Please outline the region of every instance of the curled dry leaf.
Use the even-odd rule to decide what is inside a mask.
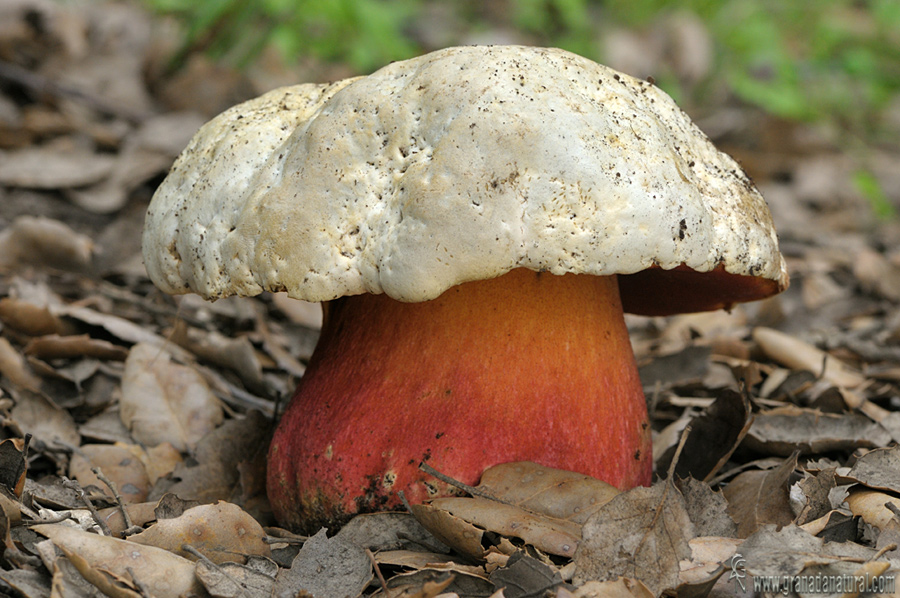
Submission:
[[[689,541],[694,535],[694,527],[688,515],[683,497],[671,481],[662,481],[651,487],[637,487],[618,495],[590,518],[583,527],[583,538],[574,558],[576,568],[575,583],[579,584],[594,580],[599,581],[612,580],[621,576],[641,580],[656,596],[679,585],[680,562],[691,557]]]
[[[447,511],[430,505],[412,505],[411,510],[418,522],[426,529],[443,543],[451,547],[459,553],[476,561],[482,561],[485,556],[485,549],[482,543],[484,530],[461,518],[456,517]]]
[[[109,333],[122,341],[135,344],[145,344],[160,348],[165,348],[165,351],[180,360],[187,362],[191,362],[191,354],[177,346],[170,343],[163,337],[148,329],[122,317],[104,313],[79,305],[70,304],[50,307],[54,315],[72,318],[89,325],[101,327]]]
[[[124,361],[128,355],[127,349],[104,340],[93,338],[88,335],[61,336],[54,334],[33,339],[26,345],[25,350],[26,355],[32,356],[42,359],[65,359],[89,357],[105,360]]]
[[[28,366],[25,359],[12,345],[5,337],[0,337],[0,374],[5,378],[14,384],[28,390],[37,391],[40,387],[41,381],[31,370]]]
[[[134,572],[134,576],[147,586],[156,598],[178,598],[184,595],[202,593],[203,589],[195,577],[193,563],[168,551],[150,546],[142,546],[132,542],[98,535],[60,524],[42,524],[31,527],[34,531],[48,538],[67,555],[80,555],[88,566],[95,569],[102,568],[122,578],[130,579],[129,569]]]
[[[870,488],[900,493],[900,447],[895,446],[890,448],[873,450],[860,457],[847,474],[840,477],[842,482],[850,481],[858,483]]]
[[[516,537],[544,552],[561,556],[573,557],[580,538],[581,528],[579,524],[528,511],[520,507],[480,498],[449,497],[432,500],[429,505],[413,505],[413,513],[424,526],[442,541],[474,558],[483,558],[483,549],[477,538],[482,534],[474,532],[471,528],[490,531],[508,537]]]
[[[448,571],[429,569],[425,569],[409,573],[402,573],[394,576],[386,582],[390,593],[379,591],[374,594],[372,598],[456,598],[472,596],[496,598],[503,598],[502,592],[493,592],[493,586],[483,574],[473,574],[458,570]]]
[[[57,559],[54,564],[53,579],[53,590],[64,595],[90,595],[90,586],[94,587],[104,595],[113,598],[142,598],[141,594],[128,585],[125,580],[101,568],[92,567],[86,558],[76,553],[63,551],[66,555],[68,566],[65,559]],[[70,568],[76,570],[71,572]]]
[[[222,406],[212,392],[203,378],[193,369],[172,362],[167,352],[155,346],[139,343],[132,348],[126,361],[122,382],[122,397],[120,401],[120,415],[123,422],[130,429],[136,440],[150,446],[168,442],[182,452],[195,446],[198,441],[222,422],[223,416]]]
[[[495,497],[533,512],[576,523],[582,524],[595,512],[620,492],[617,488],[607,483],[587,475],[543,466],[532,462],[515,462],[497,465],[485,470],[480,480],[479,489]]]
[[[10,297],[0,298],[0,321],[11,328],[30,336],[39,336],[51,334],[63,334],[70,332],[70,328],[59,318],[51,313],[49,308],[44,305],[40,305],[27,300]]]
[[[461,569],[473,573],[484,573],[484,569],[478,566],[462,565],[458,564],[453,556],[445,554],[407,550],[388,550],[374,553],[375,561],[380,565],[389,565],[403,568],[409,570],[419,570],[429,568],[436,568]]]
[[[93,241],[88,237],[74,231],[64,223],[43,217],[20,216],[8,227],[0,232],[0,268],[13,268],[24,264],[49,267],[73,271],[83,271],[90,265],[94,247]]]
[[[786,456],[796,451],[805,454],[826,453],[832,451],[852,451],[858,448],[873,448],[885,446],[891,442],[891,436],[882,426],[861,414],[853,413],[833,414],[792,406],[773,409],[757,414],[743,443],[744,447],[764,454]]]
[[[21,498],[25,483],[28,465],[27,454],[29,438],[9,438],[0,442],[0,484],[7,489],[17,498]]]
[[[762,471],[745,471],[738,476],[722,491],[728,503],[728,512],[737,524],[737,533],[739,538],[746,538],[765,524],[774,524],[780,527],[790,524],[795,518],[790,502],[790,478],[797,465],[797,453],[772,470]]]
[[[775,361],[789,368],[808,371],[816,375],[821,375],[825,379],[837,386],[852,388],[859,386],[866,382],[866,378],[845,363],[812,345],[785,333],[769,328],[759,327],[754,329],[752,335],[754,339],[766,355]]]
[[[268,544],[264,542],[265,532],[257,521],[235,504],[221,501],[214,505],[201,505],[187,510],[179,517],[171,519],[162,519],[146,530],[129,538],[135,543],[163,548],[191,560],[197,560],[194,556],[181,548],[185,545],[191,546],[214,563],[232,562],[245,563],[249,556],[271,556]]]
[[[867,523],[880,530],[885,530],[891,525],[897,525],[895,511],[900,511],[900,498],[883,492],[862,488],[853,488],[845,501],[853,515],[861,517]]]
[[[691,555],[690,561],[682,561],[679,577],[680,587],[704,585],[711,581],[715,581],[724,570],[723,563],[729,562],[739,549],[742,541],[736,538],[726,537],[707,536],[690,539]],[[679,592],[678,595],[695,595],[698,593]],[[706,595],[704,592],[698,595]]]

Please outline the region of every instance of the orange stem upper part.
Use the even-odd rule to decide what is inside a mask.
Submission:
[[[338,523],[355,513],[399,506],[399,489],[412,503],[450,492],[446,486],[418,469],[421,461],[466,484],[475,485],[484,469],[498,463],[527,460],[592,475],[623,489],[651,482],[651,449],[646,407],[622,311],[616,278],[568,274],[561,276],[518,269],[494,279],[462,284],[425,303],[402,303],[383,295],[359,295],[329,302],[321,336],[303,380],[275,432],[269,455],[269,497],[277,518],[285,525],[314,531],[321,524]]]

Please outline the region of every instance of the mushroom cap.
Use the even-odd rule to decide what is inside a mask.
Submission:
[[[368,76],[321,85],[305,84],[278,89],[227,110],[201,129],[175,163],[149,205],[143,240],[145,265],[154,283],[169,293],[193,291],[209,299],[279,290],[311,302],[364,293],[384,293],[406,303],[431,300],[458,283],[496,277],[518,267],[560,274],[622,275],[625,310],[649,314],[713,309],[774,294],[787,287],[787,276],[768,206],[736,161],[720,152],[668,95],[652,85],[563,50],[514,46],[453,47],[390,65]]]

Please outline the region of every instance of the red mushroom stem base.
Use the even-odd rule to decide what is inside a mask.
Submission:
[[[458,285],[431,302],[402,303],[383,295],[359,295],[329,302],[321,336],[306,373],[274,435],[269,455],[268,492],[276,517],[284,525],[313,532],[319,525],[340,524],[354,513],[388,509],[400,505],[400,489],[411,503],[452,492],[450,488],[417,468],[421,461],[466,484],[476,485],[483,470],[498,463],[526,460],[592,475],[623,489],[651,482],[651,449],[646,407],[622,311],[616,278],[566,274],[561,276],[518,269],[498,278]]]

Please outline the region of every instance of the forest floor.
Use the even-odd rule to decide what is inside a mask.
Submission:
[[[0,5],[0,412],[4,442],[0,443],[0,593],[25,596],[249,595],[358,596],[581,596],[751,594],[753,579],[866,579],[891,586],[900,563],[900,317],[900,221],[879,217],[854,181],[861,168],[873,173],[894,209],[900,210],[900,154],[897,146],[848,149],[830,128],[786,122],[729,99],[687,109],[715,142],[742,162],[770,204],[791,278],[791,288],[777,297],[731,310],[663,318],[627,317],[652,417],[655,471],[676,474],[650,488],[618,493],[563,471],[537,473],[516,468],[499,469],[485,489],[506,501],[450,512],[437,503],[419,521],[410,513],[359,516],[342,529],[306,539],[276,526],[265,498],[265,457],[273,419],[302,375],[322,325],[319,307],[272,294],[207,303],[192,295],[171,298],[154,288],[143,267],[140,244],[143,219],[151,194],[195,131],[214,114],[277,84],[348,76],[344,66],[315,65],[289,71],[272,64],[243,75],[196,56],[176,75],[164,74],[170,43],[150,16],[123,3],[78,9],[27,0]],[[481,540],[475,544],[451,541],[468,533]],[[844,586],[825,593],[857,595]]]

